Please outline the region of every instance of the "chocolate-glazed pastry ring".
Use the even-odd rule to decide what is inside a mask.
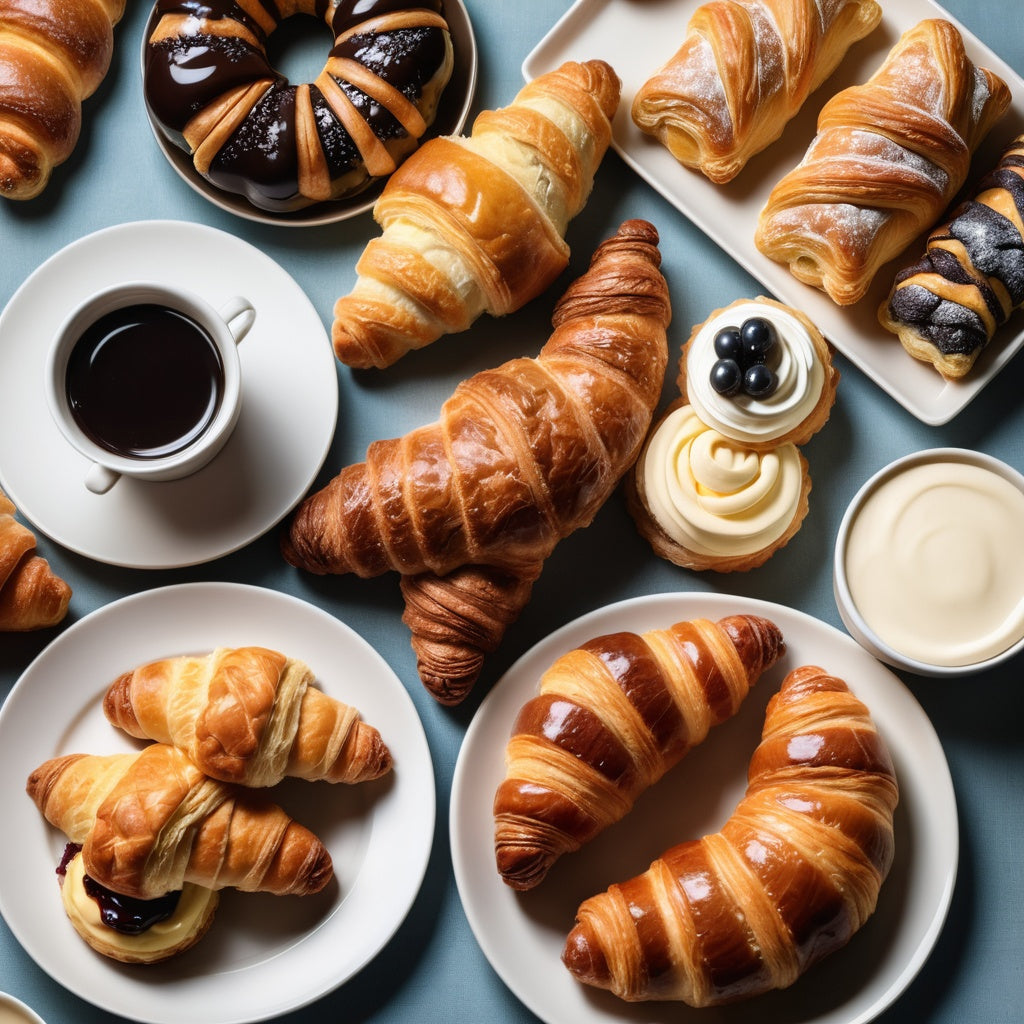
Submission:
[[[351,197],[317,203],[293,210],[267,210],[253,205],[245,196],[220,190],[195,169],[192,156],[173,141],[160,125],[147,100],[146,107],[155,139],[172,169],[193,189],[214,205],[228,212],[252,221],[286,226],[303,227],[334,223],[367,213],[371,210],[382,187],[384,179]],[[475,36],[464,0],[443,0],[443,13],[451,35],[454,63],[451,77],[441,96],[434,120],[419,142],[436,135],[459,135],[468,120],[476,87],[478,60]],[[162,15],[155,4],[143,33],[140,62],[144,79],[149,38]]]

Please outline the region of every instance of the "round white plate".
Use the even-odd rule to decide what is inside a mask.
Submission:
[[[514,994],[547,1024],[615,1022],[737,1024],[755,1019],[763,1024],[865,1024],[893,1002],[923,965],[942,927],[952,894],[958,858],[958,825],[954,791],[942,748],[923,710],[900,680],[839,631],[804,614],[776,605],[725,594],[669,594],[630,600],[590,613],[552,634],[516,662],[483,701],[465,737],[453,779],[450,826],[455,876],[468,920],[486,957]],[[729,1007],[694,1010],[681,1003],[630,1004],[576,982],[559,960],[580,901],[646,869],[652,860],[677,842],[718,831],[744,792],[749,759],[759,740],[767,701],[787,671],[804,664],[818,664],[839,677],[868,705],[895,761],[901,795],[896,817],[897,854],[874,915],[844,949],[814,967],[791,988]],[[504,774],[504,750],[518,710],[535,692],[541,675],[559,655],[596,636],[617,631],[641,632],[700,616],[715,619],[734,613],[762,614],[779,624],[787,641],[784,658],[760,680],[734,719],[721,725],[673,771],[639,799],[631,814],[578,852],[561,858],[538,889],[518,895],[501,881],[494,864],[492,801]]]
[[[251,221],[281,226],[304,227],[336,223],[370,211],[384,186],[382,182],[349,199],[315,204],[296,211],[274,212],[255,207],[243,196],[223,191],[196,172],[191,156],[169,139],[150,114],[150,124],[159,147],[175,172],[195,191],[219,208]],[[445,14],[453,41],[454,61],[452,76],[442,96],[435,119],[424,138],[461,133],[468,119],[477,82],[478,56],[474,32],[464,0],[445,0]],[[155,6],[142,37],[141,60],[144,69],[147,42],[158,19]]]
[[[250,244],[217,229],[186,222],[144,220],[107,228],[78,240],[49,258],[21,285],[0,317],[0,483],[23,515],[43,533],[73,551],[102,562],[136,568],[170,568],[206,562],[240,548],[278,522],[310,487],[330,449],[338,414],[337,363],[321,318],[301,288],[281,267]],[[87,297],[112,284],[146,277],[198,291],[217,307],[236,294],[246,295],[257,308],[256,323],[240,345],[243,398],[239,424],[223,451],[196,475],[178,481],[153,484],[121,478],[105,496],[90,493],[83,482],[89,462],[66,442],[48,412],[44,392],[44,367],[50,342],[67,313]]]
[[[304,1005],[343,983],[374,957],[402,923],[422,883],[433,838],[435,807],[433,766],[422,726],[407,690],[371,646],[336,618],[296,598],[243,584],[184,584],[152,590],[112,603],[71,626],[37,657],[14,687],[0,712],[0,818],[11,841],[0,844],[0,912],[29,955],[58,982],[88,1001],[133,1020],[163,1024],[231,1024],[267,1019]],[[379,728],[394,757],[394,769],[379,781],[352,786],[290,780],[269,791],[271,798],[319,836],[332,854],[336,879],[320,894],[301,898],[224,891],[211,929],[195,948],[162,965],[131,969],[95,954],[72,929],[62,908],[55,871],[65,838],[47,824],[23,789],[30,772],[48,758],[68,752],[108,753],[139,746],[106,722],[100,702],[108,684],[122,672],[146,661],[178,653],[249,644],[266,646],[306,661],[323,691],[358,708],[363,719]]]

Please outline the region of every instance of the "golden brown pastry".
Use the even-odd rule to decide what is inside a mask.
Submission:
[[[13,199],[32,199],[46,187],[53,168],[69,157],[78,141],[82,120],[81,103],[95,91],[107,73],[113,50],[113,27],[122,17],[126,0],[1,0],[0,5],[0,195]]]
[[[48,822],[82,847],[83,864],[88,875],[110,890],[140,899],[151,899],[179,890],[188,882],[215,890],[227,887],[280,894],[306,895],[320,891],[334,876],[330,855],[318,838],[287,815],[282,809],[251,790],[209,779],[176,747],[154,742],[137,753],[106,755],[69,754],[48,760],[30,775],[26,789]]]
[[[807,514],[811,482],[808,463],[797,446],[809,440],[827,421],[835,401],[839,377],[827,342],[807,316],[797,309],[762,296],[739,300],[715,312],[694,327],[681,355],[677,381],[681,395],[656,422],[627,478],[627,506],[639,531],[659,556],[691,571],[746,572],[765,563],[798,532]],[[723,390],[720,374],[725,369],[731,388]],[[759,390],[759,375],[769,382]]]
[[[945,19],[928,19],[905,32],[867,83],[843,90],[827,102],[819,115],[816,135],[800,164],[775,185],[759,218],[755,239],[758,250],[773,260],[787,265],[797,279],[822,289],[839,305],[850,305],[864,296],[879,266],[901,253],[914,238],[937,220],[966,179],[974,149],[1010,104],[1010,89],[992,72],[974,65],[968,57],[959,31]]]
[[[372,443],[365,462],[350,466],[299,506],[281,542],[290,563],[316,573],[353,573],[367,578],[392,570],[402,574],[406,611],[423,681],[441,702],[462,701],[479,673],[485,653],[493,649],[526,602],[545,560],[561,538],[589,524],[637,455],[660,395],[667,359],[668,290],[661,272],[656,229],[645,221],[628,221],[596,251],[589,270],[570,287],[553,312],[554,331],[537,358],[519,358],[463,381],[443,407],[438,421],[397,439]]]
[[[844,946],[873,912],[894,853],[893,814],[899,794],[891,758],[864,704],[852,695],[843,681],[812,665],[792,670],[768,706],[762,740],[750,762],[748,791],[720,832],[675,846],[656,860],[646,872],[582,903],[562,958],[578,981],[609,990],[624,1000],[680,1000],[698,1008],[722,1004],[791,985],[814,963]]]
[[[733,716],[758,678],[785,652],[781,630],[767,618],[736,614],[716,622],[700,618],[640,634],[622,632],[598,637],[560,657],[541,677],[537,693],[520,709],[506,751],[506,776],[496,792],[494,803],[496,863],[503,880],[515,890],[528,890],[539,884],[560,855],[574,851],[630,811],[637,797],[671,768],[716,725]]]
[[[287,776],[352,784],[377,778],[391,769],[392,756],[376,728],[360,720],[357,709],[327,695],[312,685],[314,675],[304,662],[259,646],[233,649],[219,648],[204,656],[181,656],[162,659],[135,668],[111,683],[102,706],[108,720],[131,735],[179,746],[204,773],[219,780],[255,787],[273,786]]]
[[[881,7],[873,0],[713,0],[698,7],[690,19],[684,41],[672,58],[641,86],[632,103],[632,119],[641,130],[659,139],[683,165],[699,170],[712,181],[721,185],[735,177],[751,157],[775,141],[809,96],[835,70],[851,45],[871,32],[881,20]]]
[[[72,592],[70,586],[53,572],[46,559],[36,554],[36,539],[33,532],[15,519],[16,506],[0,490],[0,631],[28,631],[57,625],[66,616]]]
[[[1010,141],[996,167],[980,179],[974,187],[972,197],[962,202],[945,222],[931,232],[922,258],[898,272],[892,288],[878,311],[881,325],[896,334],[909,354],[932,365],[946,379],[956,380],[967,375],[995,333],[1024,302],[1024,134]]]
[[[604,61],[569,62],[527,84],[508,107],[479,114],[470,136],[430,139],[390,178],[373,211],[383,233],[369,242],[356,267],[358,277],[350,294],[339,299],[334,308],[333,342],[338,358],[352,367],[387,367],[411,349],[424,347],[446,334],[465,331],[484,311],[499,317],[517,309],[549,287],[568,264],[569,250],[564,238],[569,221],[583,208],[591,192],[594,176],[611,140],[611,119],[619,105],[620,83],[612,68]]]

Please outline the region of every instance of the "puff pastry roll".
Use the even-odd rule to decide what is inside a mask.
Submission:
[[[750,158],[776,140],[810,94],[835,70],[851,45],[871,32],[879,23],[882,12],[876,0],[714,0],[697,8],[690,20],[684,42],[670,60],[640,88],[632,103],[632,119],[641,130],[659,139],[683,165],[699,170],[714,183],[727,183],[740,172]]]
[[[913,357],[932,364],[946,379],[959,379],[968,373],[999,327],[1024,303],[1024,135],[1018,135],[1004,151],[998,165],[978,182],[973,196],[960,204],[946,222],[931,233],[923,257],[898,273],[890,293],[879,309],[879,321],[897,336]]]
[[[903,35],[868,82],[842,91],[829,101],[818,116],[817,134],[800,163],[775,186],[760,216],[754,242],[764,255],[787,266],[796,278],[823,290],[839,305],[851,304],[863,297],[880,265],[897,256],[915,237],[935,223],[967,178],[971,158],[976,146],[1010,104],[1010,89],[993,72],[976,66],[967,56],[960,32],[944,18],[922,21]]]

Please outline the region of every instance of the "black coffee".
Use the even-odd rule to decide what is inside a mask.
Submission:
[[[217,412],[224,384],[223,366],[215,344],[204,328],[178,311],[155,304],[139,304],[115,310],[93,323],[75,344],[69,357],[65,382],[70,410],[80,428],[92,441],[114,454],[143,459],[164,457],[185,449],[205,431]]]

